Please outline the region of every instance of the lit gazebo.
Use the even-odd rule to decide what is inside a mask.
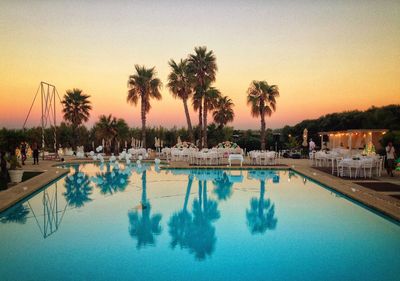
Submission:
[[[327,144],[327,148],[331,149],[338,148],[343,148],[351,150],[354,149],[364,149],[366,145],[372,143],[375,148],[380,148],[381,146],[380,141],[382,137],[388,130],[386,129],[354,129],[350,130],[336,131],[322,132],[318,132],[321,139],[321,147],[323,147],[323,136],[328,136],[329,140]]]

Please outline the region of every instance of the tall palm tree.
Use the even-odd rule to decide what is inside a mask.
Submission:
[[[221,96],[221,94],[219,90],[214,87],[211,86],[207,88],[207,89],[204,96],[203,115],[203,124],[204,128],[203,133],[204,144],[206,148],[207,146],[207,127],[208,121],[207,123],[208,112],[213,110],[217,107],[217,102]]]
[[[233,109],[234,104],[231,99],[227,96],[222,96],[224,97],[220,97],[216,103],[216,107],[214,113],[213,111],[213,116],[214,120],[219,126],[221,128],[225,126],[228,122],[232,122],[234,119],[234,114],[235,116]]]
[[[188,107],[187,101],[191,96],[193,91],[192,91],[190,75],[188,65],[188,59],[181,59],[179,63],[177,63],[173,60],[168,61],[171,68],[171,72],[168,76],[168,82],[167,86],[168,86],[174,98],[178,98],[183,101],[184,109],[188,127],[190,141],[194,142],[193,130]]]
[[[200,147],[207,145],[205,142],[204,136],[206,133],[207,127],[203,123],[203,109],[204,97],[206,93],[207,87],[210,83],[215,81],[216,77],[217,67],[216,62],[216,58],[212,50],[208,52],[206,47],[195,47],[195,54],[190,54],[188,59],[189,63],[188,66],[191,74],[192,80],[192,85],[194,89],[195,93],[193,97],[198,104],[199,119],[200,137]]]
[[[144,66],[135,65],[135,71],[137,72],[129,76],[128,83],[128,91],[127,102],[132,104],[137,105],[140,99],[141,103],[141,107],[142,135],[142,146],[146,149],[146,114],[151,110],[150,99],[153,98],[159,100],[162,98],[160,91],[162,86],[162,83],[160,79],[156,77],[155,67],[147,68]]]
[[[74,88],[73,90],[67,90],[64,96],[62,101],[63,107],[63,116],[64,120],[72,126],[73,140],[77,138],[79,142],[79,136],[76,136],[76,129],[85,122],[89,121],[90,111],[92,108],[91,103],[89,100],[90,96],[83,94],[81,89]],[[75,140],[72,145],[76,146]]]
[[[251,113],[253,117],[261,117],[261,150],[265,150],[266,145],[265,138],[266,125],[265,120],[265,116],[271,116],[276,109],[276,98],[279,97],[279,90],[277,85],[270,85],[265,81],[253,81],[247,91],[247,104],[251,106]]]

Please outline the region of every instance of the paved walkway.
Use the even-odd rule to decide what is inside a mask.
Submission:
[[[0,212],[10,207],[19,201],[26,197],[30,195],[41,188],[45,185],[66,174],[69,170],[56,167],[52,166],[57,163],[53,161],[47,161],[43,160],[45,161],[41,161],[39,165],[33,165],[31,161],[27,161],[26,165],[22,166],[25,171],[29,171],[42,172],[42,173],[29,179],[25,181],[15,185],[3,191],[0,191]]]

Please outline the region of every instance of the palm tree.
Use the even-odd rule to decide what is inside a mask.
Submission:
[[[102,114],[99,118],[99,121],[95,124],[93,128],[96,139],[100,140],[105,139],[110,147],[113,151],[115,150],[116,142],[121,140],[129,135],[129,128],[127,124],[124,119],[113,117],[111,114],[107,116]]]
[[[278,86],[274,85],[270,85],[265,81],[253,81],[247,91],[247,104],[251,106],[251,113],[253,117],[261,117],[261,150],[265,150],[266,145],[265,138],[266,123],[265,122],[265,116],[271,116],[276,109],[276,98],[279,97],[279,91]]]
[[[72,126],[72,132],[73,134],[72,139],[78,138],[79,141],[79,136],[76,136],[76,130],[83,122],[87,122],[89,120],[90,112],[92,108],[91,103],[89,100],[90,96],[83,94],[81,89],[74,88],[73,90],[67,90],[64,96],[62,101],[63,107],[63,116],[64,120]],[[75,147],[75,140],[73,144]]]
[[[219,90],[214,87],[208,87],[206,91],[204,96],[203,115],[203,123],[204,129],[203,134],[204,144],[206,148],[207,146],[207,120],[208,112],[213,110],[217,107],[217,102],[221,96],[221,94]]]
[[[220,97],[216,103],[216,107],[214,113],[213,111],[213,115],[214,121],[220,126],[218,127],[223,128],[228,122],[232,122],[234,119],[234,114],[235,116],[233,109],[234,104],[231,99],[227,96],[222,96],[224,97]]]
[[[216,62],[216,58],[213,53],[213,51],[207,51],[207,47],[195,47],[195,54],[189,55],[188,63],[189,71],[191,74],[192,80],[192,84],[195,93],[193,97],[194,101],[198,104],[199,119],[200,137],[200,145],[201,149],[204,145],[206,145],[204,137],[206,133],[207,127],[203,123],[203,107],[204,97],[206,93],[207,87],[210,83],[215,81],[217,68]]]
[[[162,85],[160,78],[156,78],[156,74],[155,67],[151,68],[147,68],[144,66],[135,65],[135,71],[137,72],[129,76],[128,83],[128,91],[127,102],[132,104],[137,105],[140,98],[141,104],[141,114],[142,126],[141,130],[142,138],[142,146],[146,149],[146,114],[151,110],[150,100],[152,97],[160,101],[162,97],[160,92]]]
[[[168,77],[168,82],[167,86],[168,86],[174,98],[178,98],[182,99],[186,118],[188,127],[190,141],[194,142],[193,130],[191,121],[187,102],[192,94],[190,75],[188,65],[188,60],[186,59],[182,60],[182,58],[178,64],[173,60],[168,61],[171,68],[171,72]]]
[[[108,116],[104,115],[99,116],[99,121],[95,124],[93,128],[96,139],[99,140],[103,139],[106,140],[106,149],[105,147],[106,152],[110,152],[112,145],[112,140],[116,137],[117,133],[116,126],[116,118],[109,114]]]
[[[142,172],[142,196],[141,203],[142,207],[140,209],[142,214],[139,214],[138,210],[129,211],[128,215],[130,224],[129,232],[132,237],[137,239],[137,248],[139,249],[148,245],[155,245],[155,235],[160,235],[162,230],[160,223],[163,215],[159,214],[151,215],[151,205],[147,198],[147,178],[146,169],[144,168]]]

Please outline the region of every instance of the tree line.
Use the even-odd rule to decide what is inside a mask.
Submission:
[[[45,131],[46,149],[51,150],[55,140],[58,146],[77,148],[76,145],[83,145],[87,148],[92,148],[92,144],[104,140],[110,150],[114,151],[117,146],[129,142],[132,138],[141,139],[141,145],[146,148],[154,147],[154,138],[157,137],[164,140],[165,147],[175,145],[178,136],[197,145],[200,149],[215,146],[219,142],[232,139],[234,130],[226,125],[233,121],[235,114],[233,109],[234,105],[233,101],[214,86],[218,69],[215,54],[206,47],[194,47],[194,53],[178,61],[171,59],[168,63],[170,70],[167,83],[167,87],[174,98],[181,99],[187,123],[187,128],[174,128],[169,130],[164,128],[147,128],[146,122],[153,100],[162,100],[161,94],[162,82],[157,76],[155,67],[148,67],[135,64],[134,73],[128,77],[127,85],[128,89],[126,99],[129,104],[140,106],[141,118],[141,126],[140,131],[136,128],[129,128],[124,120],[111,115],[101,115],[99,119],[91,129],[87,129],[84,125],[89,119],[92,106],[89,95],[85,94],[81,89],[75,88],[67,91],[62,100],[64,122],[57,126],[57,140],[52,136],[54,128]],[[259,144],[262,150],[266,148],[266,117],[270,116],[276,109],[276,98],[280,95],[277,85],[270,85],[265,81],[252,81],[247,91],[247,103],[251,108],[251,112],[254,117],[260,117],[261,125],[261,131]],[[41,143],[40,128],[32,128],[25,131],[14,130],[14,136]],[[190,102],[192,107],[198,114],[198,124],[194,126],[189,113]],[[12,130],[3,129],[1,133],[11,139]],[[209,125],[209,114],[211,114],[213,122]],[[20,142],[12,142],[12,146]]]
[[[388,106],[377,107],[373,106],[365,111],[356,110],[337,113],[333,113],[327,114],[315,119],[304,120],[293,126],[286,126],[281,129],[275,130],[273,131],[281,134],[281,141],[285,143],[289,143],[292,137],[293,141],[300,145],[302,138],[303,129],[307,128],[309,137],[315,140],[320,140],[318,132],[337,131],[355,129],[388,129],[389,133],[385,134],[381,142],[383,146],[390,140],[394,142],[395,146],[400,150],[400,105],[386,105]]]

